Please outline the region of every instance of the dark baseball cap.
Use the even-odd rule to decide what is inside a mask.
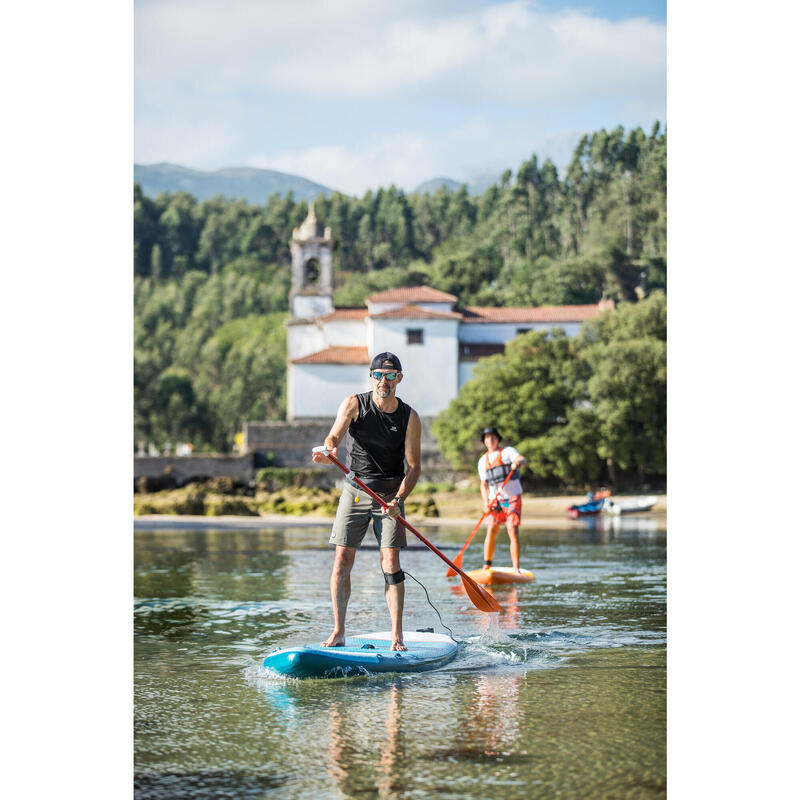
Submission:
[[[374,356],[370,366],[370,371],[387,367],[402,372],[402,367],[399,358],[391,352],[385,351]]]
[[[483,441],[487,435],[493,434],[497,436],[498,440],[502,440],[502,436],[500,434],[497,428],[493,426],[487,427],[482,430],[481,435],[481,440]]]

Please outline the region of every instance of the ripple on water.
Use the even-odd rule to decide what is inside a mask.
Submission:
[[[208,771],[185,772],[172,771],[161,773],[142,772],[134,776],[134,791],[136,800],[211,800],[211,798],[238,798],[263,797],[264,792],[277,788],[286,783],[288,776],[280,774],[261,774],[236,770],[206,770]]]
[[[295,797],[488,797],[664,797],[665,785],[665,545],[640,538],[613,542],[562,535],[522,538],[523,560],[536,571],[537,584],[495,591],[506,612],[497,619],[477,613],[462,594],[449,590],[438,564],[425,552],[408,552],[403,563],[422,581],[460,646],[457,657],[442,669],[405,675],[386,674],[329,680],[298,680],[264,670],[263,657],[278,647],[320,641],[330,632],[329,551],[308,549],[312,536],[300,530],[286,534],[220,534],[214,542],[184,532],[178,538],[185,550],[175,556],[138,548],[135,611],[135,759],[136,799]],[[365,566],[355,575],[348,619],[353,631],[383,630],[387,623],[383,581],[376,567],[371,573]],[[405,601],[409,629],[437,624],[421,588],[409,584]],[[233,554],[222,558],[210,553],[210,543]],[[270,545],[272,556],[247,555]],[[146,543],[160,544],[162,539],[150,534]],[[450,539],[462,543],[469,530]]]

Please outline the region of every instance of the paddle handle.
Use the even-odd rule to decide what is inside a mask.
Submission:
[[[497,611],[502,610],[495,598],[487,593],[468,575],[451,561],[434,545],[401,516],[397,516],[397,520],[454,570],[477,591],[487,604]],[[385,510],[389,504],[383,500],[359,478],[355,474],[352,469],[348,469],[344,464],[331,454],[329,449],[325,445],[314,447],[312,452],[325,454],[328,459],[343,471],[347,477],[381,505]]]

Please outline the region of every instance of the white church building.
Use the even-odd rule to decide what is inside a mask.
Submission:
[[[312,203],[306,220],[294,231],[290,244],[292,256],[292,289],[290,295],[290,318],[287,324],[287,420],[296,421],[334,417],[341,400],[348,395],[370,390],[369,365],[373,355],[383,351],[394,352],[401,360],[404,378],[397,394],[423,417],[432,417],[443,411],[470,377],[478,359],[504,351],[505,344],[523,331],[563,328],[570,337],[576,335],[582,323],[614,305],[612,300],[589,305],[526,307],[467,307],[457,311],[458,297],[426,286],[393,288],[367,297],[365,308],[336,308],[333,304],[332,258],[333,244],[330,228],[319,231]]]

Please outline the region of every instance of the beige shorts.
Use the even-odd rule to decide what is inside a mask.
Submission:
[[[406,532],[404,526],[394,519],[384,514],[382,507],[365,492],[347,481],[340,498],[329,542],[331,544],[359,548],[371,521],[374,534],[380,548],[406,548]],[[375,492],[386,502],[391,502],[396,493],[396,489],[387,493]],[[400,505],[402,515],[404,515],[404,505],[401,500]]]

